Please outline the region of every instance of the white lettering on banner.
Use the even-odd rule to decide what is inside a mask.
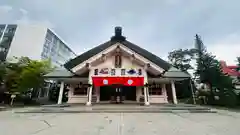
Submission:
[[[97,76],[107,75],[112,76],[126,76],[124,75],[129,76],[140,76],[144,75],[142,73],[142,69],[136,69],[130,68],[132,69],[118,68],[104,68],[100,69],[95,69],[94,71],[94,75]]]
[[[100,68],[99,74],[109,74],[109,69],[107,68],[102,68],[101,70]]]

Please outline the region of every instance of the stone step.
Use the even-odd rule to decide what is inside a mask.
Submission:
[[[15,112],[16,113],[217,113],[216,111],[206,110],[198,110],[194,111],[184,110],[181,111],[177,110],[179,111],[173,110],[33,110],[31,111]]]
[[[123,110],[211,110],[210,108],[196,107],[164,107],[148,108],[144,107],[146,108],[127,108],[121,107],[123,108],[116,108],[118,107],[114,108],[94,108],[93,106],[92,110],[120,110],[118,109]]]

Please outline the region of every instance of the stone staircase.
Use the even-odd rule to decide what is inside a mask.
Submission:
[[[29,111],[21,112],[16,112],[19,113],[215,113],[217,112],[209,108],[205,107],[190,105],[170,105],[172,104],[160,105],[143,106],[135,105],[116,105],[110,104],[112,105],[97,105],[89,106],[77,105],[73,105],[62,107],[44,107]]]

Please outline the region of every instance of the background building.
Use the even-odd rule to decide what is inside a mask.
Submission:
[[[59,67],[63,65],[64,63],[70,59],[75,57],[76,55],[67,45],[64,41],[51,30],[45,26],[41,25],[19,24],[18,25],[14,24],[9,25],[7,24],[4,24],[0,25],[0,60],[3,61],[9,58],[25,56],[35,60],[48,59],[50,59],[53,65]]]

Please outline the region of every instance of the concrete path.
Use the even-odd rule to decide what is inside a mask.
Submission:
[[[162,135],[191,135],[240,135],[240,129],[239,127],[240,123],[240,113],[225,111],[227,110],[218,110],[218,113],[151,113],[93,113],[95,114],[89,113],[63,113],[59,114],[50,113],[46,114],[40,113],[35,114],[27,113],[13,113],[17,111],[29,110],[37,108],[25,108],[21,109],[15,109],[11,111],[4,111],[0,112],[0,135],[15,135],[13,134],[22,135],[112,135]]]

